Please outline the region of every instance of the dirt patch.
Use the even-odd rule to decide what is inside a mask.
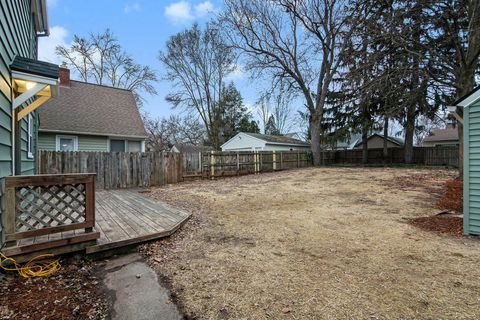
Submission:
[[[151,196],[193,212],[193,219],[171,238],[144,246],[143,251],[151,264],[168,284],[187,317],[199,319],[471,319],[480,319],[480,300],[471,298],[480,293],[480,242],[473,238],[446,236],[424,231],[404,221],[439,213],[436,204],[444,189],[445,181],[454,179],[455,171],[435,170],[379,168],[310,168],[289,171],[215,180],[195,181],[152,189]]]
[[[106,319],[108,315],[109,303],[101,287],[100,281],[94,274],[95,264],[79,258],[67,258],[61,262],[62,268],[56,273],[49,277],[34,278],[26,279],[10,274],[4,278],[0,284],[1,288],[0,299],[0,319],[4,320],[17,319]]]

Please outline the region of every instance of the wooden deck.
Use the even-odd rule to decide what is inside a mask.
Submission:
[[[94,232],[87,233],[83,230],[72,230],[64,232],[19,240],[16,246],[2,249],[5,255],[14,257],[19,261],[25,261],[40,254],[48,253],[61,254],[78,251],[84,251],[88,254],[109,250],[165,237],[172,234],[190,218],[189,213],[148,197],[137,190],[96,190],[95,195],[95,225]]]
[[[96,245],[87,247],[87,253],[92,253],[143,242],[163,237],[170,235],[178,229],[191,215],[184,211],[147,197],[138,191],[126,190],[96,191],[96,229],[101,234]]]

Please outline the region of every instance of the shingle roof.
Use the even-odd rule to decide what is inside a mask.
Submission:
[[[473,94],[480,90],[480,86],[478,86],[476,87],[466,94],[460,98],[456,100],[453,104],[453,105],[457,105],[461,103],[464,100]]]
[[[454,141],[458,140],[458,129],[456,128],[451,128],[443,129],[432,130],[431,134],[423,140],[423,142],[427,142],[446,141]]]
[[[131,137],[147,137],[146,132],[134,97],[132,92],[128,90],[76,81],[71,80],[71,87],[60,87],[58,97],[48,101],[38,109],[40,117],[40,131],[50,131],[84,133],[104,135],[113,135]]]
[[[309,144],[303,141],[296,139],[284,136],[278,136],[262,134],[254,133],[249,133],[245,132],[243,133],[259,139],[263,140],[267,142],[281,144],[281,143],[288,144],[302,145],[309,146]]]
[[[11,70],[16,71],[37,75],[54,79],[58,79],[59,75],[59,65],[41,61],[33,59],[25,58],[20,56],[16,56],[10,67]]]
[[[404,140],[400,138],[397,137],[387,136],[386,139],[391,142],[400,146],[404,144]],[[381,139],[385,138],[383,134],[374,133],[372,134],[367,137],[368,140],[376,136],[380,137]],[[358,139],[354,146],[357,147],[363,144],[362,143],[361,134],[359,141]]]
[[[214,149],[213,147],[200,145],[186,144],[175,144],[172,148],[174,147],[182,153],[191,153],[202,152],[213,151]]]

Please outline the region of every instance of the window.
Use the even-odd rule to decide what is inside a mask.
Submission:
[[[28,116],[27,127],[28,125],[27,132],[27,158],[33,158],[33,134],[34,130],[33,125],[34,125],[33,120],[33,118],[31,114],[29,114]]]
[[[110,139],[110,151],[113,152],[125,152],[125,140],[118,140]]]
[[[68,152],[77,151],[78,149],[78,140],[76,136],[63,136],[57,135],[56,140],[56,151],[61,151]]]
[[[130,141],[129,139],[128,144],[128,151],[131,152],[141,152],[141,142],[139,141]]]

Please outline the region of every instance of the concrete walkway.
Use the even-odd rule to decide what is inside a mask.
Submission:
[[[143,260],[140,255],[135,253],[118,257],[108,261],[105,267],[105,272],[104,283],[111,292],[113,296],[114,300],[112,315],[112,320],[148,320],[152,319],[173,320],[179,320],[183,318],[177,308],[169,299],[169,291],[160,285],[156,274]]]

